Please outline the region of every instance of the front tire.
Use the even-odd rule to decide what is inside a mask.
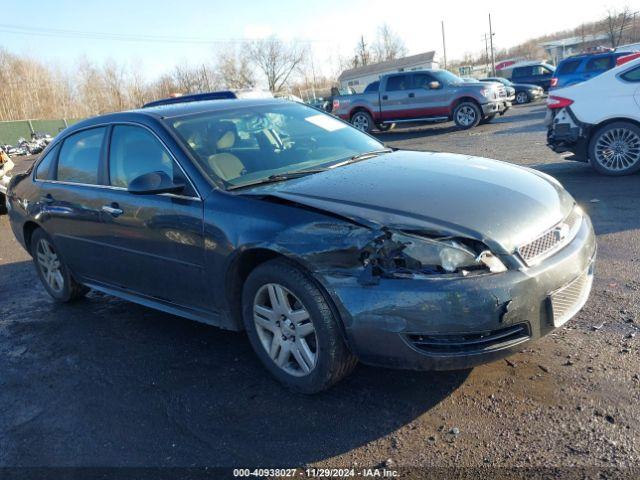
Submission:
[[[602,127],[593,134],[589,144],[589,161],[592,167],[601,174],[612,176],[621,176],[635,173],[640,170],[640,128],[634,124],[622,121],[609,124]]]
[[[369,113],[365,111],[357,111],[352,115],[351,120],[351,124],[356,128],[366,133],[371,133],[374,125],[373,119]]]
[[[395,123],[380,123],[376,125],[376,127],[377,129],[382,132],[386,132],[394,129],[396,125]]]
[[[65,303],[74,301],[85,296],[89,289],[83,285],[75,281],[68,268],[58,253],[50,236],[43,229],[39,228],[32,233],[30,250],[32,254],[37,273],[43,285],[47,291],[55,300]]]
[[[515,100],[517,104],[525,104],[531,102],[531,99],[528,93],[524,91],[520,91],[516,93],[516,97]]]
[[[242,297],[243,319],[252,347],[268,371],[283,384],[292,390],[307,394],[317,393],[328,388],[349,374],[358,362],[344,342],[337,318],[321,290],[305,272],[286,260],[276,259],[258,266],[249,276],[244,284]]]
[[[479,107],[476,103],[469,101],[463,101],[454,110],[453,115],[453,119],[456,125],[461,128],[466,129],[472,128],[478,125],[482,118],[482,114]]]
[[[491,122],[496,116],[496,114],[491,114],[481,119],[480,124],[486,124]]]

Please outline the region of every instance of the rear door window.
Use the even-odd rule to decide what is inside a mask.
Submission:
[[[613,64],[613,56],[608,56],[610,57],[606,57],[592,58],[587,62],[585,70],[588,72],[608,70],[608,69],[612,68]]]
[[[409,86],[410,77],[406,75],[395,75],[397,76],[392,76],[387,79],[387,83],[386,88],[387,91],[399,91],[406,90],[411,88],[410,84]]]
[[[72,135],[65,139],[60,151],[57,169],[57,180],[74,183],[87,184],[98,184],[98,172],[102,145],[106,131],[106,127],[101,127],[82,131]]]
[[[365,88],[364,93],[373,93],[378,91],[379,89],[379,81],[376,81],[371,83]]]
[[[622,78],[627,81],[632,82],[640,82],[640,66],[628,71],[621,75],[621,79]]]
[[[571,74],[576,72],[582,61],[578,59],[576,60],[571,60],[562,62],[558,68],[557,74],[562,75]]]
[[[513,77],[516,78],[530,76],[532,75],[532,67],[520,67],[513,70]]]
[[[51,166],[60,148],[60,144],[57,144],[51,149],[39,163],[36,170],[36,180],[46,180],[50,179],[50,174]]]

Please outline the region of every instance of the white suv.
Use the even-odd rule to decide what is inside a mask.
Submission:
[[[556,152],[573,152],[576,160],[588,162],[600,173],[608,175],[624,175],[634,173],[640,170],[640,58],[636,58],[585,82],[554,90],[547,100],[548,145]]]

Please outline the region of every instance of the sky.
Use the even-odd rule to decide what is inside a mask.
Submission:
[[[152,79],[180,64],[197,64],[211,62],[217,52],[232,48],[241,41],[275,34],[284,39],[307,42],[311,49],[316,73],[328,75],[335,73],[338,55],[351,56],[361,34],[367,43],[373,41],[377,27],[385,22],[400,35],[411,54],[435,50],[442,59],[441,20],[445,26],[447,55],[449,59],[461,58],[466,52],[477,53],[484,49],[483,35],[489,30],[488,16],[491,12],[496,48],[510,47],[533,37],[566,29],[604,17],[608,9],[622,9],[625,5],[640,11],[640,0],[525,0],[495,1],[463,0],[445,1],[333,0],[227,1],[211,0],[100,0],[58,0],[51,2],[32,0],[1,0],[0,45],[15,54],[30,56],[70,69],[82,56],[99,64],[111,58],[119,63],[141,65],[147,79]],[[16,32],[16,26],[29,29]]]

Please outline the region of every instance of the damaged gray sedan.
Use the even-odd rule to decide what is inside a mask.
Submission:
[[[489,159],[441,153],[394,151],[338,119],[303,105],[277,100],[233,100],[181,102],[104,116],[78,123],[58,135],[32,170],[12,178],[7,203],[13,232],[29,253],[46,290],[58,301],[74,301],[93,289],[191,319],[233,330],[245,330],[259,359],[278,380],[294,390],[309,393],[324,390],[348,374],[357,363],[412,369],[463,369],[509,355],[568,321],[586,303],[591,287],[597,245],[590,220],[558,182],[543,173]]]

